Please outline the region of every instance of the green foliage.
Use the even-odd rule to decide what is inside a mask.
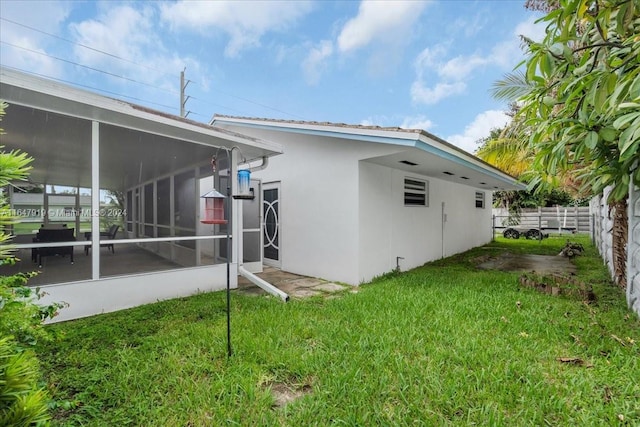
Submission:
[[[36,386],[40,376],[38,362],[33,351],[16,351],[17,343],[7,337],[0,337],[0,426],[43,426],[48,425],[49,418],[46,391]]]
[[[526,190],[518,191],[496,191],[493,195],[494,206],[499,207],[506,207],[508,204],[510,211],[516,211],[527,208],[562,206],[588,206],[588,199],[576,198],[564,190],[554,188],[550,190],[543,190],[535,192]]]
[[[47,340],[49,336],[41,324],[47,319],[55,317],[60,309],[65,306],[60,303],[53,303],[49,305],[38,305],[36,301],[44,295],[39,289],[26,286],[28,279],[38,273],[20,273],[10,276],[0,276],[0,336],[12,336],[22,349],[34,345],[40,340]]]
[[[38,339],[46,336],[42,328],[42,322],[46,319],[54,316],[62,304],[52,304],[48,306],[40,306],[35,303],[41,296],[40,292],[26,286],[28,279],[37,273],[20,273],[12,276],[0,276],[0,336],[12,336],[20,345],[25,346],[33,345]],[[4,152],[0,145],[0,188],[4,187],[16,180],[25,180],[31,167],[30,163],[34,160],[26,154],[18,151]],[[12,264],[17,261],[11,255],[13,251],[10,242],[11,236],[4,231],[6,226],[16,223],[16,218],[12,216],[7,199],[2,191],[0,195],[0,267],[4,264]],[[0,102],[0,120],[4,115],[4,111],[7,106],[5,102]]]
[[[39,378],[38,361],[29,347],[49,337],[42,325],[45,319],[54,317],[63,304],[54,303],[46,306],[37,305],[37,300],[42,297],[41,291],[26,286],[28,279],[37,273],[20,273],[10,276],[0,276],[0,425],[22,426],[45,425],[48,419],[47,410],[47,394],[36,386]],[[25,179],[31,167],[32,158],[25,153],[17,151],[5,152],[0,145],[0,188],[10,185],[12,181]],[[13,250],[10,244],[11,235],[5,232],[7,226],[15,224],[17,219],[12,216],[4,191],[0,189],[0,266],[13,264],[18,261],[12,256]],[[4,115],[6,103],[0,102],[0,120]]]
[[[584,186],[598,194],[605,186],[613,186],[610,201],[622,200],[627,196],[630,184],[640,185],[640,169],[638,163],[640,150],[640,0],[561,0],[558,7],[541,19],[547,26],[545,39],[539,43],[528,40],[529,56],[523,64],[522,72],[531,90],[518,98],[522,106],[517,115],[527,135],[534,154],[533,167],[540,173],[530,182],[533,186],[544,185],[553,177],[569,170]]]
[[[501,80],[494,82],[492,90],[495,98],[509,101],[523,97],[527,95],[531,91],[533,87],[531,83],[527,81],[526,77],[522,71],[515,71],[514,73],[508,74]]]
[[[0,145],[0,189],[4,188],[13,181],[22,180],[26,178],[31,167],[30,163],[34,160],[25,153],[18,150],[13,150],[6,153]],[[11,236],[5,232],[7,226],[11,225],[16,223],[16,218],[12,215],[5,191],[0,190],[0,260],[11,256],[12,252],[12,248],[8,245]],[[0,101],[0,121],[5,113],[6,103]],[[0,134],[4,133],[0,127]]]

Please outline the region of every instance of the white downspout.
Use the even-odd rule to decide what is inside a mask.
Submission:
[[[250,272],[244,269],[241,265],[238,269],[239,274],[247,279],[259,287],[271,294],[277,296],[283,300],[284,302],[288,302],[290,296],[284,292],[276,287]]]
[[[243,266],[243,253],[238,253],[238,272],[240,276],[244,277],[267,292],[280,298],[285,302],[289,301],[289,295],[284,292],[263,279],[248,271]],[[262,163],[256,166],[250,167],[247,169],[252,172],[265,169],[268,165],[268,157],[264,156],[262,159]],[[243,229],[242,222],[242,212],[239,208],[239,215],[236,220],[239,224],[239,230],[241,234]],[[239,250],[243,252],[242,244],[239,245]]]
[[[262,170],[266,168],[268,166],[269,162],[268,157],[264,156],[260,159],[262,159],[262,163],[256,166],[253,166],[251,167],[245,169],[248,170],[251,172]],[[245,163],[248,165],[250,165],[250,163]]]

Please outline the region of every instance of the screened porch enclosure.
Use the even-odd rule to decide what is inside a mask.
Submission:
[[[54,81],[0,67],[0,97],[9,105],[1,124],[6,132],[0,139],[5,151],[22,150],[34,158],[28,184],[18,183],[3,194],[32,197],[34,190],[47,193],[29,202],[38,207],[28,211],[29,225],[17,224],[14,229],[20,262],[13,266],[0,266],[0,274],[7,275],[19,269],[26,271],[40,270],[40,274],[29,280],[29,285],[40,285],[46,294],[41,302],[65,301],[69,304],[55,320],[62,321],[122,309],[156,301],[237,286],[238,265],[242,263],[242,202],[226,199],[234,215],[225,227],[201,224],[201,196],[215,183],[210,163],[213,155],[226,153],[228,177],[234,177],[240,164],[262,161],[265,166],[267,157],[283,153],[280,145],[93,93]],[[238,180],[229,179],[233,192]]]
[[[220,245],[226,246],[226,230],[217,226],[200,224],[201,183],[214,180],[210,160],[217,148],[108,124],[90,122],[18,105],[10,105],[3,122],[6,134],[2,139],[5,150],[20,149],[34,158],[28,184],[12,188],[12,207],[25,222],[14,227],[15,241],[21,248],[17,254],[22,261],[11,269],[22,271],[40,270],[40,274],[29,282],[33,285],[39,285],[187,267],[203,266],[226,262],[226,258],[220,256]],[[51,254],[39,260],[30,255],[44,249],[37,246],[47,243],[36,240],[44,229],[72,229],[73,240],[64,238],[60,245],[72,245],[74,258],[73,265],[68,254]],[[119,227],[115,236],[101,236],[98,245],[99,268],[97,274],[93,271],[92,254],[94,248],[92,234],[94,220],[103,235],[112,224]],[[92,207],[93,173],[99,173],[98,209]],[[93,156],[92,147],[97,149],[97,168],[92,167]],[[43,189],[43,194],[24,193],[34,188]],[[97,143],[92,143],[94,129],[97,134]],[[31,135],[24,134],[25,129],[31,130]]]

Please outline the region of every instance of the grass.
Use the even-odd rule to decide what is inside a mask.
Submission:
[[[46,381],[54,399],[54,425],[114,426],[133,425],[197,426],[226,425],[597,425],[638,425],[640,421],[640,320],[627,310],[622,291],[610,285],[598,256],[585,238],[570,237],[588,247],[585,255],[577,260],[579,278],[593,284],[599,301],[591,305],[563,297],[555,297],[517,286],[518,273],[476,270],[475,262],[480,256],[508,251],[557,255],[566,238],[551,238],[542,242],[498,240],[492,244],[400,274],[391,274],[333,298],[313,298],[283,303],[271,297],[232,295],[232,337],[234,356],[226,358],[225,293],[203,294],[48,327],[62,339],[39,348]],[[303,393],[302,397],[286,405],[277,407],[273,391],[282,388]],[[559,362],[560,357],[573,358],[574,363]]]

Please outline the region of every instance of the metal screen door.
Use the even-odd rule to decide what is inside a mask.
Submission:
[[[280,244],[281,240],[280,225],[280,183],[269,183],[263,185],[263,234],[263,246],[264,264],[276,267],[281,267],[281,251]]]

